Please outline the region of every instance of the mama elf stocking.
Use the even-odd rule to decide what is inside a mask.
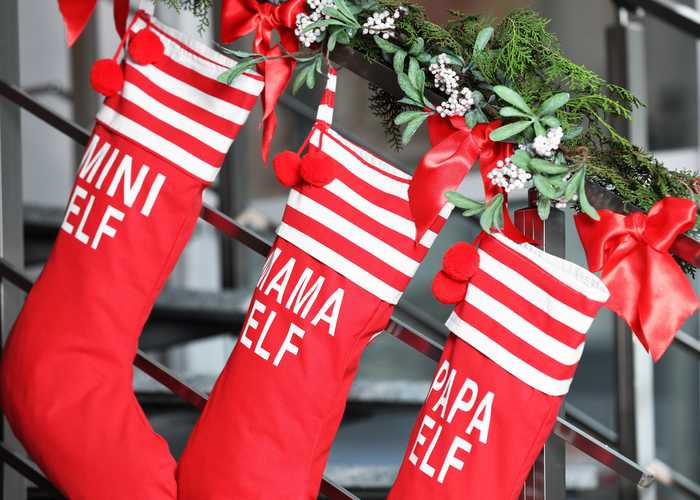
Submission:
[[[179,499],[189,500],[316,499],[327,456],[344,411],[346,398],[364,348],[388,323],[392,310],[441,228],[451,207],[447,207],[419,244],[415,243],[415,229],[407,202],[409,175],[351,143],[331,128],[336,77],[333,70],[309,140],[311,150],[302,158],[288,151],[275,159],[275,170],[282,182],[292,187],[278,235],[257,284],[240,338],[206,405],[182,457],[178,472]]]
[[[218,82],[216,77],[235,62],[163,25],[140,10],[129,32],[130,55],[121,64],[103,59],[93,72],[93,83],[110,96],[102,107],[84,156],[53,251],[29,296],[8,340],[2,359],[2,408],[13,429],[36,463],[70,500],[171,500],[176,498],[175,463],[164,440],[151,429],[132,391],[132,364],[141,330],[156,298],[192,232],[201,207],[202,191],[215,179],[225,154],[263,87],[259,74],[245,73],[230,87]]]

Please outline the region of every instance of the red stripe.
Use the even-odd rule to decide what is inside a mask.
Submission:
[[[220,166],[223,161],[225,155],[215,150],[204,143],[169,124],[155,117],[135,104],[129,101],[120,95],[116,95],[106,99],[105,104],[121,114],[146,128],[165,139],[177,145],[198,158],[207,163],[214,166]]]
[[[578,365],[567,366],[548,356],[521,339],[497,322],[469,303],[463,302],[456,307],[455,312],[464,321],[483,333],[500,346],[524,362],[551,377],[558,380],[567,380],[572,379]]]
[[[257,99],[257,95],[247,93],[240,89],[223,83],[204,75],[181,64],[169,57],[165,57],[163,60],[154,65],[159,69],[165,73],[186,83],[211,96],[218,98],[236,105],[244,109],[249,110],[253,108]]]
[[[405,255],[417,261],[421,261],[430,249],[420,245],[416,245],[415,240],[385,226],[359,209],[324,188],[317,188],[305,185],[302,190],[304,195],[312,199],[376,237],[390,245]]]
[[[400,291],[404,290],[411,279],[353,241],[333,231],[312,218],[307,216],[288,205],[284,211],[283,222],[296,229],[354,263],[387,284]],[[341,275],[343,270],[337,270]]]
[[[529,302],[510,288],[482,270],[474,275],[470,282],[496,300],[526,320],[540,330],[564,344],[572,348],[576,348],[585,341],[585,335],[576,331],[559,321],[550,314]]]
[[[483,238],[479,246],[492,257],[529,280],[551,295],[572,308],[590,317],[594,317],[600,307],[600,303],[590,300],[586,296],[560,281],[544,269],[514,250],[492,237]]]
[[[153,98],[177,112],[195,121],[204,125],[208,128],[233,139],[237,134],[241,126],[231,121],[227,120],[185,100],[168,92],[161,87],[154,83],[144,75],[135,67],[130,65],[126,65],[125,76],[126,81],[131,83],[138,87]]]

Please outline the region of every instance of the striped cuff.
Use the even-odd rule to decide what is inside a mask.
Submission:
[[[107,127],[139,144],[205,182],[209,183],[213,181],[225,156],[240,128],[245,122],[263,87],[263,78],[255,72],[245,72],[230,85],[218,82],[218,76],[237,63],[206,45],[152,19],[150,26],[141,18],[134,23],[132,30],[136,32],[147,28],[159,36],[165,47],[165,58],[156,64],[140,65],[126,57],[123,63],[125,80],[123,90],[117,95],[107,98],[96,119]]]
[[[446,205],[434,224],[416,246],[415,241],[416,231],[408,203],[408,186],[411,176],[392,165],[353,144],[329,128],[323,138],[321,148],[336,164],[336,178],[327,185],[319,188],[304,183],[291,191],[278,235],[298,247],[382,300],[392,304],[397,303],[449,215],[453,205]],[[318,147],[320,133],[316,130],[309,141]]]
[[[480,262],[478,271],[471,280],[464,301],[457,306],[447,322],[450,331],[526,384],[549,395],[560,396],[567,393],[584,348],[585,336],[599,308],[607,301],[609,294],[604,284],[596,276],[579,266],[544,252],[528,244],[518,244],[499,233],[483,239],[479,247]]]

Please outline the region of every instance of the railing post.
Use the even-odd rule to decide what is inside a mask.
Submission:
[[[6,100],[0,100],[0,256],[21,268],[23,264],[22,189],[20,110],[15,104]],[[19,77],[19,0],[2,0],[0,6],[0,78],[11,83],[18,83]],[[22,293],[7,281],[0,284],[0,334],[4,342],[23,302]],[[23,477],[7,466],[3,466],[0,471],[2,499],[11,500],[26,500],[27,485]],[[4,442],[13,449],[20,449],[20,446],[12,434],[6,421],[2,419],[0,431]]]
[[[656,459],[655,440],[654,390],[653,364],[644,349],[633,340],[633,334],[622,320],[616,320],[615,325],[615,343],[617,390],[617,416],[619,440],[618,447],[622,453],[644,466],[651,464]],[[647,99],[647,77],[643,24],[634,20],[627,9],[618,6],[617,22],[606,30],[608,79],[627,88],[643,101]],[[646,107],[634,111],[631,121],[619,120],[615,123],[616,129],[637,145],[644,148],[648,147],[648,119]],[[639,490],[633,485],[621,481],[620,486],[622,500],[656,500],[656,485],[643,490]]]
[[[533,467],[527,479],[520,497],[523,500],[564,500],[566,496],[565,473],[565,459],[566,443],[552,434],[548,440]],[[539,218],[536,207],[536,193],[534,189],[529,191],[529,207],[515,212],[515,224],[526,236],[537,242],[542,249],[553,255],[565,257],[565,224],[564,213],[553,208],[547,222],[542,222]],[[561,413],[565,409],[562,404]]]

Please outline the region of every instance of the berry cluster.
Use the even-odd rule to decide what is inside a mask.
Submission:
[[[524,188],[531,178],[532,174],[512,163],[510,157],[506,157],[505,161],[499,160],[497,163],[497,167],[490,171],[487,175],[493,185],[503,188],[507,193],[516,189]]]
[[[446,53],[442,53],[437,56],[436,62],[430,64],[428,69],[433,76],[436,88],[450,95],[459,88],[459,76],[455,70],[448,66],[449,62],[449,58]]]
[[[307,4],[311,10],[311,14],[299,13],[296,18],[296,23],[295,34],[303,46],[308,47],[320,41],[326,29],[325,27],[316,28],[308,31],[304,31],[309,25],[315,22],[330,17],[323,13],[324,9],[328,7],[335,7],[335,0],[307,0]]]
[[[471,90],[465,87],[460,90],[456,90],[452,92],[447,100],[442,102],[436,109],[441,117],[452,116],[464,116],[474,104],[474,101]]]
[[[546,135],[542,136],[542,135],[536,137],[532,145],[533,152],[542,157],[551,157],[559,147],[563,135],[563,131],[561,127],[557,127],[548,130]]]
[[[396,27],[395,22],[400,18],[402,13],[408,10],[406,7],[400,6],[392,12],[388,10],[385,10],[381,12],[375,12],[370,16],[366,20],[362,27],[362,33],[365,35],[379,35],[385,39],[394,38]]]

